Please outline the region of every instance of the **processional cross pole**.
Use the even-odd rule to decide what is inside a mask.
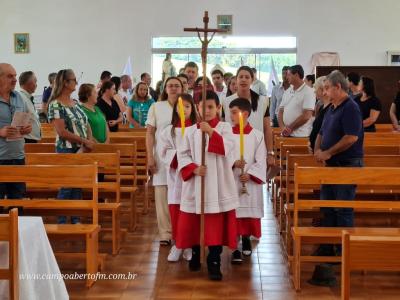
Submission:
[[[184,32],[196,32],[201,42],[202,46],[201,50],[202,66],[203,73],[202,84],[202,115],[204,121],[205,111],[206,92],[207,82],[206,83],[207,52],[208,46],[217,32],[221,33],[226,32],[226,30],[218,29],[212,29],[208,28],[209,19],[208,15],[208,11],[205,11],[203,19],[204,27],[202,28],[184,28]],[[204,233],[204,227],[205,193],[205,178],[203,175],[201,178],[201,208],[200,231],[200,241],[201,263],[204,263],[205,252]],[[206,139],[206,135],[203,131],[202,136],[202,150],[201,165],[205,167],[205,155]],[[204,33],[203,38],[201,37],[200,33]],[[209,32],[212,35],[209,39]]]

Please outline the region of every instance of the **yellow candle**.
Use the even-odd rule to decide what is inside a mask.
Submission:
[[[181,97],[179,97],[178,102],[178,108],[181,124],[182,137],[184,136],[185,126],[185,116],[184,112],[183,101]]]
[[[243,116],[241,112],[239,112],[239,120],[240,138],[240,156],[243,161],[244,151],[244,125]]]

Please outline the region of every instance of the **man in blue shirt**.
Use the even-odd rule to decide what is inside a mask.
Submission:
[[[7,141],[8,138],[12,138],[19,132],[22,136],[30,133],[32,129],[31,125],[26,126],[21,128],[17,128],[11,125],[12,120],[15,112],[29,112],[26,104],[19,94],[14,91],[17,80],[16,77],[16,71],[10,64],[0,63],[0,165],[25,165],[24,139],[21,139],[13,141]],[[25,192],[25,183],[0,183],[0,198],[17,199],[23,197]]]
[[[319,134],[316,141],[315,150],[315,157],[319,162],[323,162],[330,167],[363,167],[363,143],[364,137],[362,121],[362,116],[358,106],[348,95],[348,84],[343,74],[338,71],[334,71],[326,77],[325,86],[325,91],[331,100],[332,105],[325,114],[324,120]],[[338,209],[330,208],[321,209],[324,216],[322,222],[322,226],[327,227],[353,227],[354,214],[352,208],[342,208]],[[356,189],[356,185],[321,185],[321,200],[353,200],[355,197]]]

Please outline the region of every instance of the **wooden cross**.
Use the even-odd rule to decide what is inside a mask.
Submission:
[[[201,53],[203,74],[202,83],[202,115],[204,119],[205,114],[205,110],[206,92],[207,83],[206,79],[207,77],[206,73],[207,61],[207,51],[209,43],[211,42],[216,32],[226,32],[226,30],[216,29],[209,29],[208,27],[209,19],[208,15],[208,11],[205,11],[203,19],[204,28],[184,28],[184,31],[189,32],[196,32],[201,42],[202,46]],[[200,231],[200,259],[201,263],[204,263],[205,253],[204,233],[204,228],[205,220],[204,222],[205,199],[205,178],[203,175],[201,178],[201,208]],[[205,166],[205,155],[206,139],[206,135],[203,131],[202,136],[202,153],[201,162],[202,166]],[[199,33],[204,33],[203,40]],[[211,33],[211,36],[208,40],[208,34]]]

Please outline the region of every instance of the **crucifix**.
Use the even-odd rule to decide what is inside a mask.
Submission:
[[[205,106],[206,97],[207,77],[206,73],[207,61],[207,52],[208,46],[217,32],[226,32],[226,30],[216,29],[209,29],[208,27],[209,19],[208,15],[208,11],[205,11],[203,19],[204,27],[202,28],[184,28],[184,32],[197,32],[198,38],[200,39],[202,46],[201,50],[202,66],[203,73],[202,84],[202,115],[204,119],[206,104]],[[205,221],[204,217],[205,201],[205,178],[203,175],[201,178],[201,207],[200,230],[200,262],[204,263],[205,252],[204,227]],[[202,150],[201,165],[205,167],[205,155],[206,139],[206,135],[203,131],[202,136]],[[204,34],[203,40],[200,34],[200,32]],[[211,33],[211,37],[207,38],[209,33]]]

